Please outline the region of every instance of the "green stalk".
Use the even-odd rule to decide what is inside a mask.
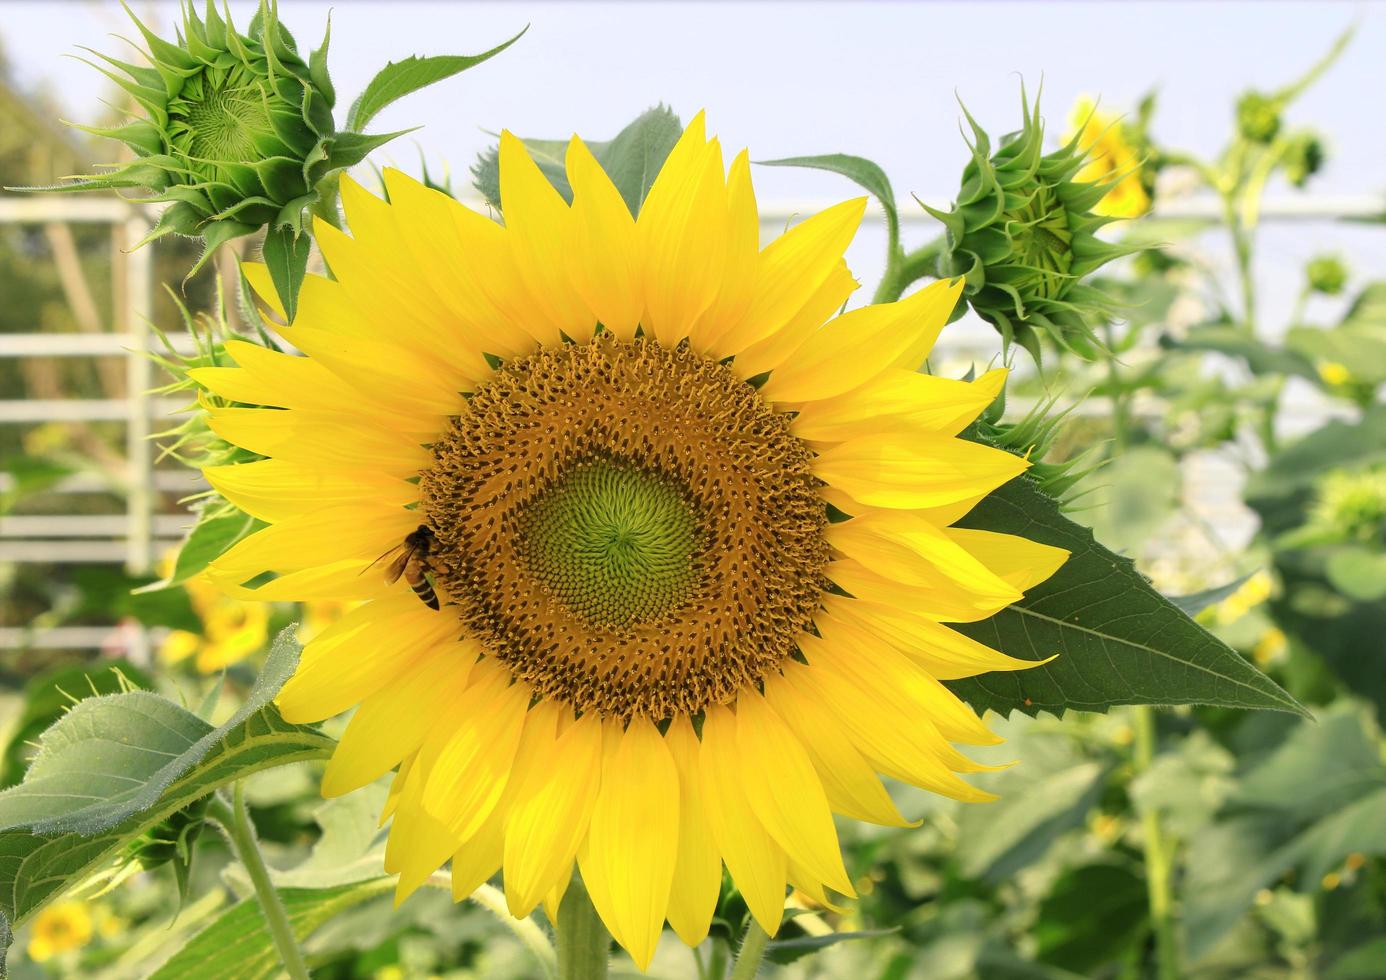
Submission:
[[[935,261],[946,246],[946,236],[940,236],[909,253],[902,253],[897,243],[889,250],[886,270],[872,300],[872,304],[895,302],[909,285],[932,272]]]
[[[243,781],[234,785],[232,804],[229,808],[220,796],[213,796],[208,808],[208,816],[220,825],[249,876],[272,939],[282,961],[285,973],[293,980],[310,980],[310,975],[280,897],[271,881],[246,807]]]
[[[1171,882],[1172,848],[1163,835],[1158,812],[1152,807],[1142,813],[1143,846],[1146,871],[1149,917],[1156,942],[1156,967],[1159,980],[1179,980],[1181,975],[1178,943],[1173,915]],[[1148,771],[1153,762],[1155,753],[1155,715],[1149,705],[1139,705],[1132,708],[1134,732],[1133,763],[1137,775]]]
[[[753,918],[748,927],[731,974],[730,980],[753,980],[757,975],[766,951],[770,936]]]
[[[559,909],[557,928],[557,951],[558,973],[560,980],[603,980],[607,977],[611,938],[595,909],[579,876],[575,875],[568,887]]]
[[[503,891],[487,883],[483,883],[468,896],[468,900],[489,912],[508,929],[536,957],[545,980],[554,980],[556,975],[555,954],[546,932],[531,916],[520,919],[515,918],[509,911]],[[425,884],[451,894],[452,888],[449,873],[440,871],[433,874],[425,880]]]

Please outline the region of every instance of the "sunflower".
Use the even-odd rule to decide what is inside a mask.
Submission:
[[[706,938],[726,866],[758,923],[775,932],[789,884],[813,899],[852,894],[832,815],[906,826],[877,773],[965,801],[989,798],[957,775],[981,770],[952,746],[999,741],[940,681],[1032,665],[992,651],[942,624],[987,618],[1056,570],[1066,553],[1013,536],[949,527],[991,490],[1026,469],[1022,458],[957,437],[1003,387],[1002,369],[965,382],[916,373],[958,299],[961,282],[937,282],[898,302],[838,314],[856,285],[842,258],[866,207],[854,199],[802,221],[762,250],[747,153],[725,166],[700,114],[685,131],[656,177],[637,219],[579,138],[566,148],[570,206],[509,132],[499,148],[503,225],[390,169],[383,174],[388,201],[342,181],[349,235],[320,222],[316,237],[335,278],[307,278],[295,322],[279,331],[304,357],[229,341],[236,366],[198,369],[197,381],[242,406],[209,409],[217,434],[268,459],[205,470],[218,492],[268,525],[212,563],[213,576],[240,597],[361,602],[310,642],[278,701],[287,720],[315,723],[359,704],[323,777],[327,796],[344,794],[395,770],[385,814],[393,818],[384,862],[404,898],[447,861],[459,900],[502,869],[510,912],[555,911],[576,864],[603,922],[643,969],[666,922],[691,946]],[[245,274],[269,306],[278,303],[266,268],[248,264]]]
[[[1094,101],[1084,96],[1074,104],[1069,121],[1072,132],[1077,134],[1079,148],[1090,155],[1090,160],[1074,177],[1079,182],[1109,182],[1111,187],[1093,209],[1095,214],[1118,218],[1136,218],[1146,213],[1151,207],[1150,193],[1142,182],[1143,172],[1141,153],[1129,138],[1127,128],[1118,117],[1101,112]]]

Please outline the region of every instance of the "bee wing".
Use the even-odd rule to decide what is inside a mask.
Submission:
[[[413,554],[413,549],[400,544],[396,549],[399,553],[386,568],[385,577],[387,582],[394,583],[404,574]]]

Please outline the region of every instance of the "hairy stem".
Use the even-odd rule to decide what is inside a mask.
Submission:
[[[1142,812],[1143,847],[1146,872],[1149,916],[1156,943],[1156,967],[1159,980],[1177,980],[1181,977],[1178,945],[1173,914],[1171,885],[1172,847],[1163,834],[1158,812],[1151,806]],[[1137,774],[1148,771],[1155,756],[1155,715],[1151,706],[1139,705],[1132,709],[1134,732],[1134,766]]]
[[[232,804],[228,806],[219,796],[213,796],[208,808],[208,816],[221,826],[249,877],[272,939],[282,961],[285,973],[293,980],[309,980],[310,975],[280,897],[270,879],[245,802],[244,782],[237,782],[234,787]]]
[[[908,286],[931,272],[937,258],[946,246],[946,237],[940,236],[932,241],[908,253],[901,253],[897,245],[889,252],[886,270],[872,300],[873,304],[895,302]]]
[[[757,975],[771,936],[752,918],[745,934],[732,971],[730,980],[753,980]]]
[[[468,899],[492,914],[513,933],[520,942],[527,947],[539,962],[543,976],[548,980],[552,980],[557,975],[554,949],[544,929],[531,917],[518,919],[511,915],[502,891],[489,884],[484,883],[469,895]],[[444,872],[436,872],[425,881],[426,885],[451,892],[450,876]]]

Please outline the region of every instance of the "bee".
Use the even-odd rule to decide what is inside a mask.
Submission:
[[[406,536],[403,542],[379,557],[372,565],[389,559],[385,574],[387,583],[395,583],[403,576],[417,598],[436,611],[440,606],[438,597],[428,577],[432,567],[429,561],[429,552],[436,537],[427,525],[422,524]]]

